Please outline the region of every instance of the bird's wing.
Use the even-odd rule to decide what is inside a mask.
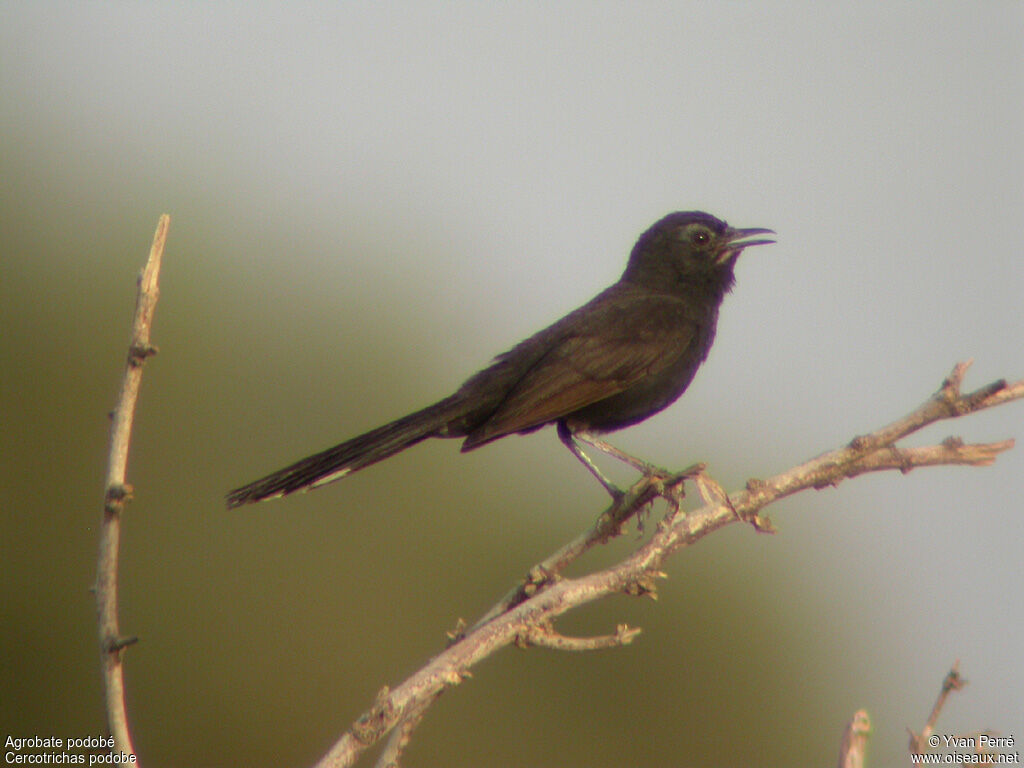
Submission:
[[[634,296],[617,294],[611,302],[600,297],[501,356],[495,365],[522,370],[492,414],[468,436],[463,449],[469,449],[502,436],[542,426],[625,390],[645,377],[659,373],[675,363],[692,341],[698,323],[691,307],[675,297],[644,294]],[[517,356],[535,352],[538,346],[546,350],[524,366],[518,365]]]

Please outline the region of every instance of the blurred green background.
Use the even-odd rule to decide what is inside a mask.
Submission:
[[[1024,375],[1020,297],[1024,295],[1021,7],[1020,3],[861,4],[838,9],[810,3],[341,4],[18,3],[0,2],[0,680],[0,732],[12,736],[100,734],[105,726],[91,595],[107,436],[128,337],[136,283],[159,213],[172,216],[153,337],[162,352],[146,366],[128,471],[137,493],[124,521],[121,628],[142,638],[125,656],[130,717],[140,758],[147,766],[311,765],[375,696],[438,652],[459,616],[472,621],[537,560],[588,525],[604,504],[603,492],[547,431],[460,456],[456,442],[433,441],[316,493],[226,513],[227,489],[444,396],[493,355],[572,309],[618,277],[636,235],[668,210],[703,208],[739,226],[775,227],[780,244],[743,257],[711,358],[681,403],[613,442],[669,467],[703,459],[727,488],[780,471],[905,413],[936,389],[955,361],[976,357],[969,384]],[[634,647],[584,655],[505,649],[437,703],[414,738],[410,766],[830,765],[852,712],[866,706],[874,720],[870,766],[905,763],[905,726],[921,727],[948,666],[957,657],[971,685],[948,703],[940,733],[989,729],[1024,737],[1021,449],[983,470],[951,468],[864,478],[769,509],[782,533],[768,538],[736,525],[675,558],[657,604],[621,597],[562,620],[565,632],[609,632],[620,621],[645,628]],[[956,434],[982,441],[1024,436],[1024,408],[1018,404],[928,432],[918,443]],[[632,533],[583,563],[595,568],[636,545]]]

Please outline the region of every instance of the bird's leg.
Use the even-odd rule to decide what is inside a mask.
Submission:
[[[625,452],[585,431],[580,431],[573,434],[575,438],[582,441],[606,454],[632,466],[648,477],[663,478],[668,476],[669,472],[663,468],[645,461]]]
[[[617,503],[625,495],[623,491],[606,478],[600,470],[578,445],[573,434],[563,420],[557,422],[557,431],[559,438],[570,451],[602,485]]]

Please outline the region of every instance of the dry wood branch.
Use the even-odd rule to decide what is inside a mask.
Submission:
[[[924,727],[921,732],[916,734],[908,728],[910,737],[909,746],[911,754],[922,754],[928,750],[928,739],[934,732],[935,725],[949,695],[953,691],[962,689],[967,683],[959,674],[959,660],[956,660],[945,677],[938,696]]]
[[[982,465],[991,463],[997,454],[1012,447],[1013,441],[968,446],[957,439],[948,439],[940,445],[907,449],[896,448],[896,442],[932,423],[1024,398],[1024,379],[1009,386],[1001,380],[966,395],[961,393],[961,383],[969,363],[958,364],[936,393],[907,416],[768,480],[749,480],[744,490],[728,495],[697,466],[671,476],[641,478],[620,501],[604,512],[590,529],[533,568],[524,583],[504,597],[467,632],[460,629],[452,645],[395,688],[382,690],[375,702],[317,764],[317,768],[337,768],[353,764],[362,752],[412,714],[416,724],[424,711],[442,691],[461,682],[474,664],[504,646],[536,638],[565,612],[611,594],[654,595],[654,585],[665,557],[731,523],[750,522],[758,531],[772,531],[770,522],[759,514],[770,503],[803,490],[826,488],[863,473],[890,470],[908,471],[916,467],[952,464]],[[624,523],[658,497],[668,500],[668,510],[649,539],[628,557],[610,567],[573,580],[559,576],[563,567],[595,544],[619,534]],[[678,511],[682,482],[693,476],[705,505],[685,516]]]
[[[870,732],[870,720],[867,712],[863,709],[856,712],[844,732],[838,759],[838,768],[865,768],[865,756],[867,740]]]
[[[443,690],[432,697],[426,699],[416,707],[404,715],[398,725],[393,729],[389,738],[376,763],[376,768],[399,768],[402,753],[410,741],[413,733],[420,723],[430,705],[442,694]]]
[[[696,477],[706,469],[704,464],[696,464],[674,474],[663,476],[643,476],[627,491],[625,495],[601,514],[590,528],[531,568],[524,582],[509,592],[488,611],[473,627],[472,631],[509,608],[528,598],[556,578],[560,572],[594,546],[620,535],[630,519],[640,514],[646,506],[659,497],[668,498],[677,505],[682,493],[682,484],[687,479]]]
[[[126,481],[126,466],[134,414],[145,359],[158,351],[150,344],[150,332],[159,292],[158,278],[169,225],[169,216],[165,214],[159,219],[148,260],[140,276],[132,333],[124,374],[116,406],[112,413],[111,438],[105,487],[103,519],[101,525],[95,592],[109,734],[114,738],[114,751],[132,756],[134,752],[127,720],[121,652],[138,638],[120,636],[117,603],[117,577],[121,514],[133,491]]]
[[[641,628],[631,628],[623,624],[617,627],[615,635],[605,635],[586,638],[570,637],[558,633],[552,626],[548,625],[533,627],[524,635],[516,639],[516,645],[524,648],[532,646],[543,647],[555,650],[576,652],[598,650],[631,644],[641,632]]]

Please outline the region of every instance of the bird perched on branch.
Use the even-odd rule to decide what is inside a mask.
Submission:
[[[554,423],[560,439],[615,498],[622,493],[608,481],[579,446],[581,441],[649,473],[651,466],[598,439],[596,435],[636,424],[673,403],[687,388],[713,343],[720,304],[734,282],[734,266],[745,247],[775,242],[756,236],[775,233],[763,228],[736,229],[704,212],[675,212],[664,217],[642,234],[633,249],[621,279],[579,308],[497,357],[489,366],[471,377],[452,395],[428,407],[307,458],[228,493],[228,508],[322,486],[384,459],[427,438],[463,438],[462,451],[471,450],[512,433],[525,434]]]

